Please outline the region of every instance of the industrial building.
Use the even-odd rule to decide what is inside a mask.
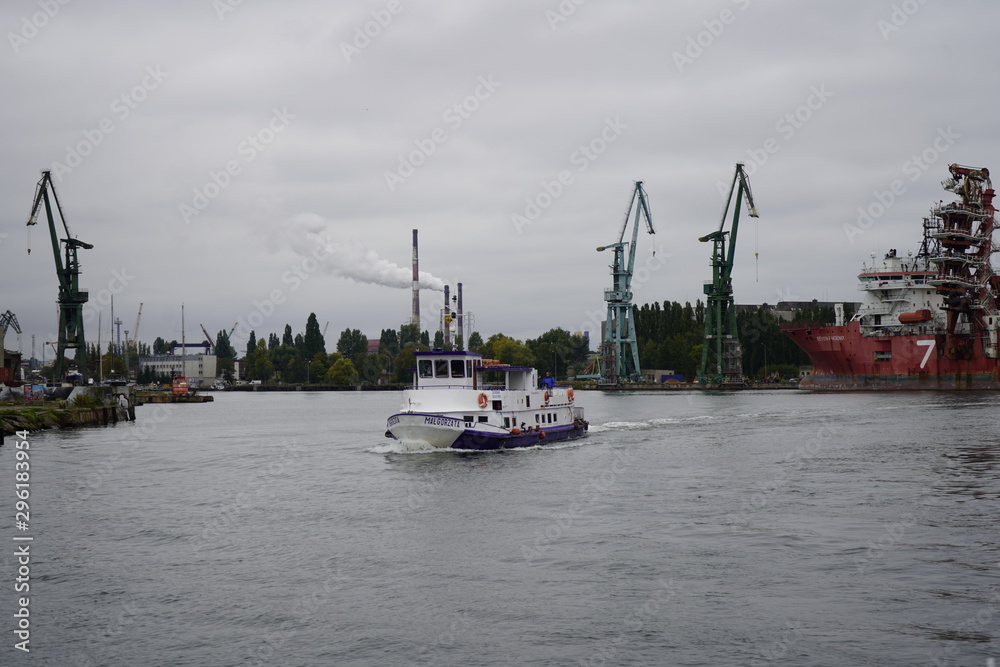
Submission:
[[[150,367],[154,372],[171,376],[182,376],[187,378],[188,386],[192,388],[211,387],[216,380],[217,376],[217,357],[211,353],[211,344],[205,343],[180,345],[175,343],[171,345],[169,353],[144,357],[139,359],[140,371]]]

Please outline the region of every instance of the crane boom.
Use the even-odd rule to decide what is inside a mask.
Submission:
[[[713,274],[712,282],[703,288],[706,296],[705,333],[698,379],[701,383],[739,385],[746,384],[742,369],[742,352],[738,334],[732,284],[732,278],[740,212],[743,199],[745,194],[750,217],[758,217],[748,178],[741,163],[737,163],[724,210],[717,230],[699,238],[699,242],[713,242],[712,262]],[[723,231],[731,205],[733,212],[730,230]],[[734,192],[736,196],[734,207],[733,197]]]
[[[638,349],[634,329],[631,287],[640,217],[644,217],[648,234],[655,234],[651,218],[647,197],[640,181],[636,181],[616,243],[596,248],[599,252],[608,249],[614,250],[611,272],[613,276],[613,288],[605,291],[604,298],[608,306],[601,351],[602,367],[600,384],[617,384],[622,381],[637,382],[641,380],[641,371],[638,356]],[[633,209],[635,211],[631,241],[625,241],[626,233]],[[625,258],[626,247],[628,254]]]
[[[133,331],[132,341],[137,344],[138,342],[138,335],[141,318],[143,304],[144,303],[140,302],[137,316]]]
[[[87,382],[86,346],[83,322],[83,307],[88,299],[88,292],[79,289],[80,267],[77,256],[77,249],[92,249],[93,245],[79,240],[71,236],[49,170],[44,170],[38,183],[27,225],[34,226],[40,208],[44,203],[59,285],[59,293],[57,301],[59,309],[59,331],[54,371],[57,377],[62,378],[65,350],[74,349],[76,362],[83,384]],[[66,237],[60,240],[55,221],[54,211],[58,213]],[[64,245],[64,258],[60,253],[60,244]]]

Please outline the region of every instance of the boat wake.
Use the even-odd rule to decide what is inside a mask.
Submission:
[[[593,434],[595,433],[619,431],[637,431],[655,429],[668,425],[689,424],[693,424],[711,420],[716,418],[708,415],[697,416],[678,418],[658,418],[639,421],[617,421],[607,422],[603,424],[591,424],[588,431]]]

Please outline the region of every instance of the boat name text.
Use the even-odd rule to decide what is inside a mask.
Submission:
[[[461,426],[462,424],[461,420],[453,418],[444,417],[426,416],[423,422],[428,425],[443,426],[454,427],[456,428]]]

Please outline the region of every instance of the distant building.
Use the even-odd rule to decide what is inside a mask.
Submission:
[[[367,339],[367,352],[370,354],[374,354],[378,353],[380,346],[380,339]]]
[[[172,377],[179,376],[186,376],[189,387],[195,388],[212,386],[217,377],[217,356],[208,353],[211,349],[211,345],[206,343],[184,345],[176,344],[170,345],[170,353],[139,358],[140,371],[150,367],[155,373],[166,374]],[[203,353],[186,353],[192,350],[203,350]]]

